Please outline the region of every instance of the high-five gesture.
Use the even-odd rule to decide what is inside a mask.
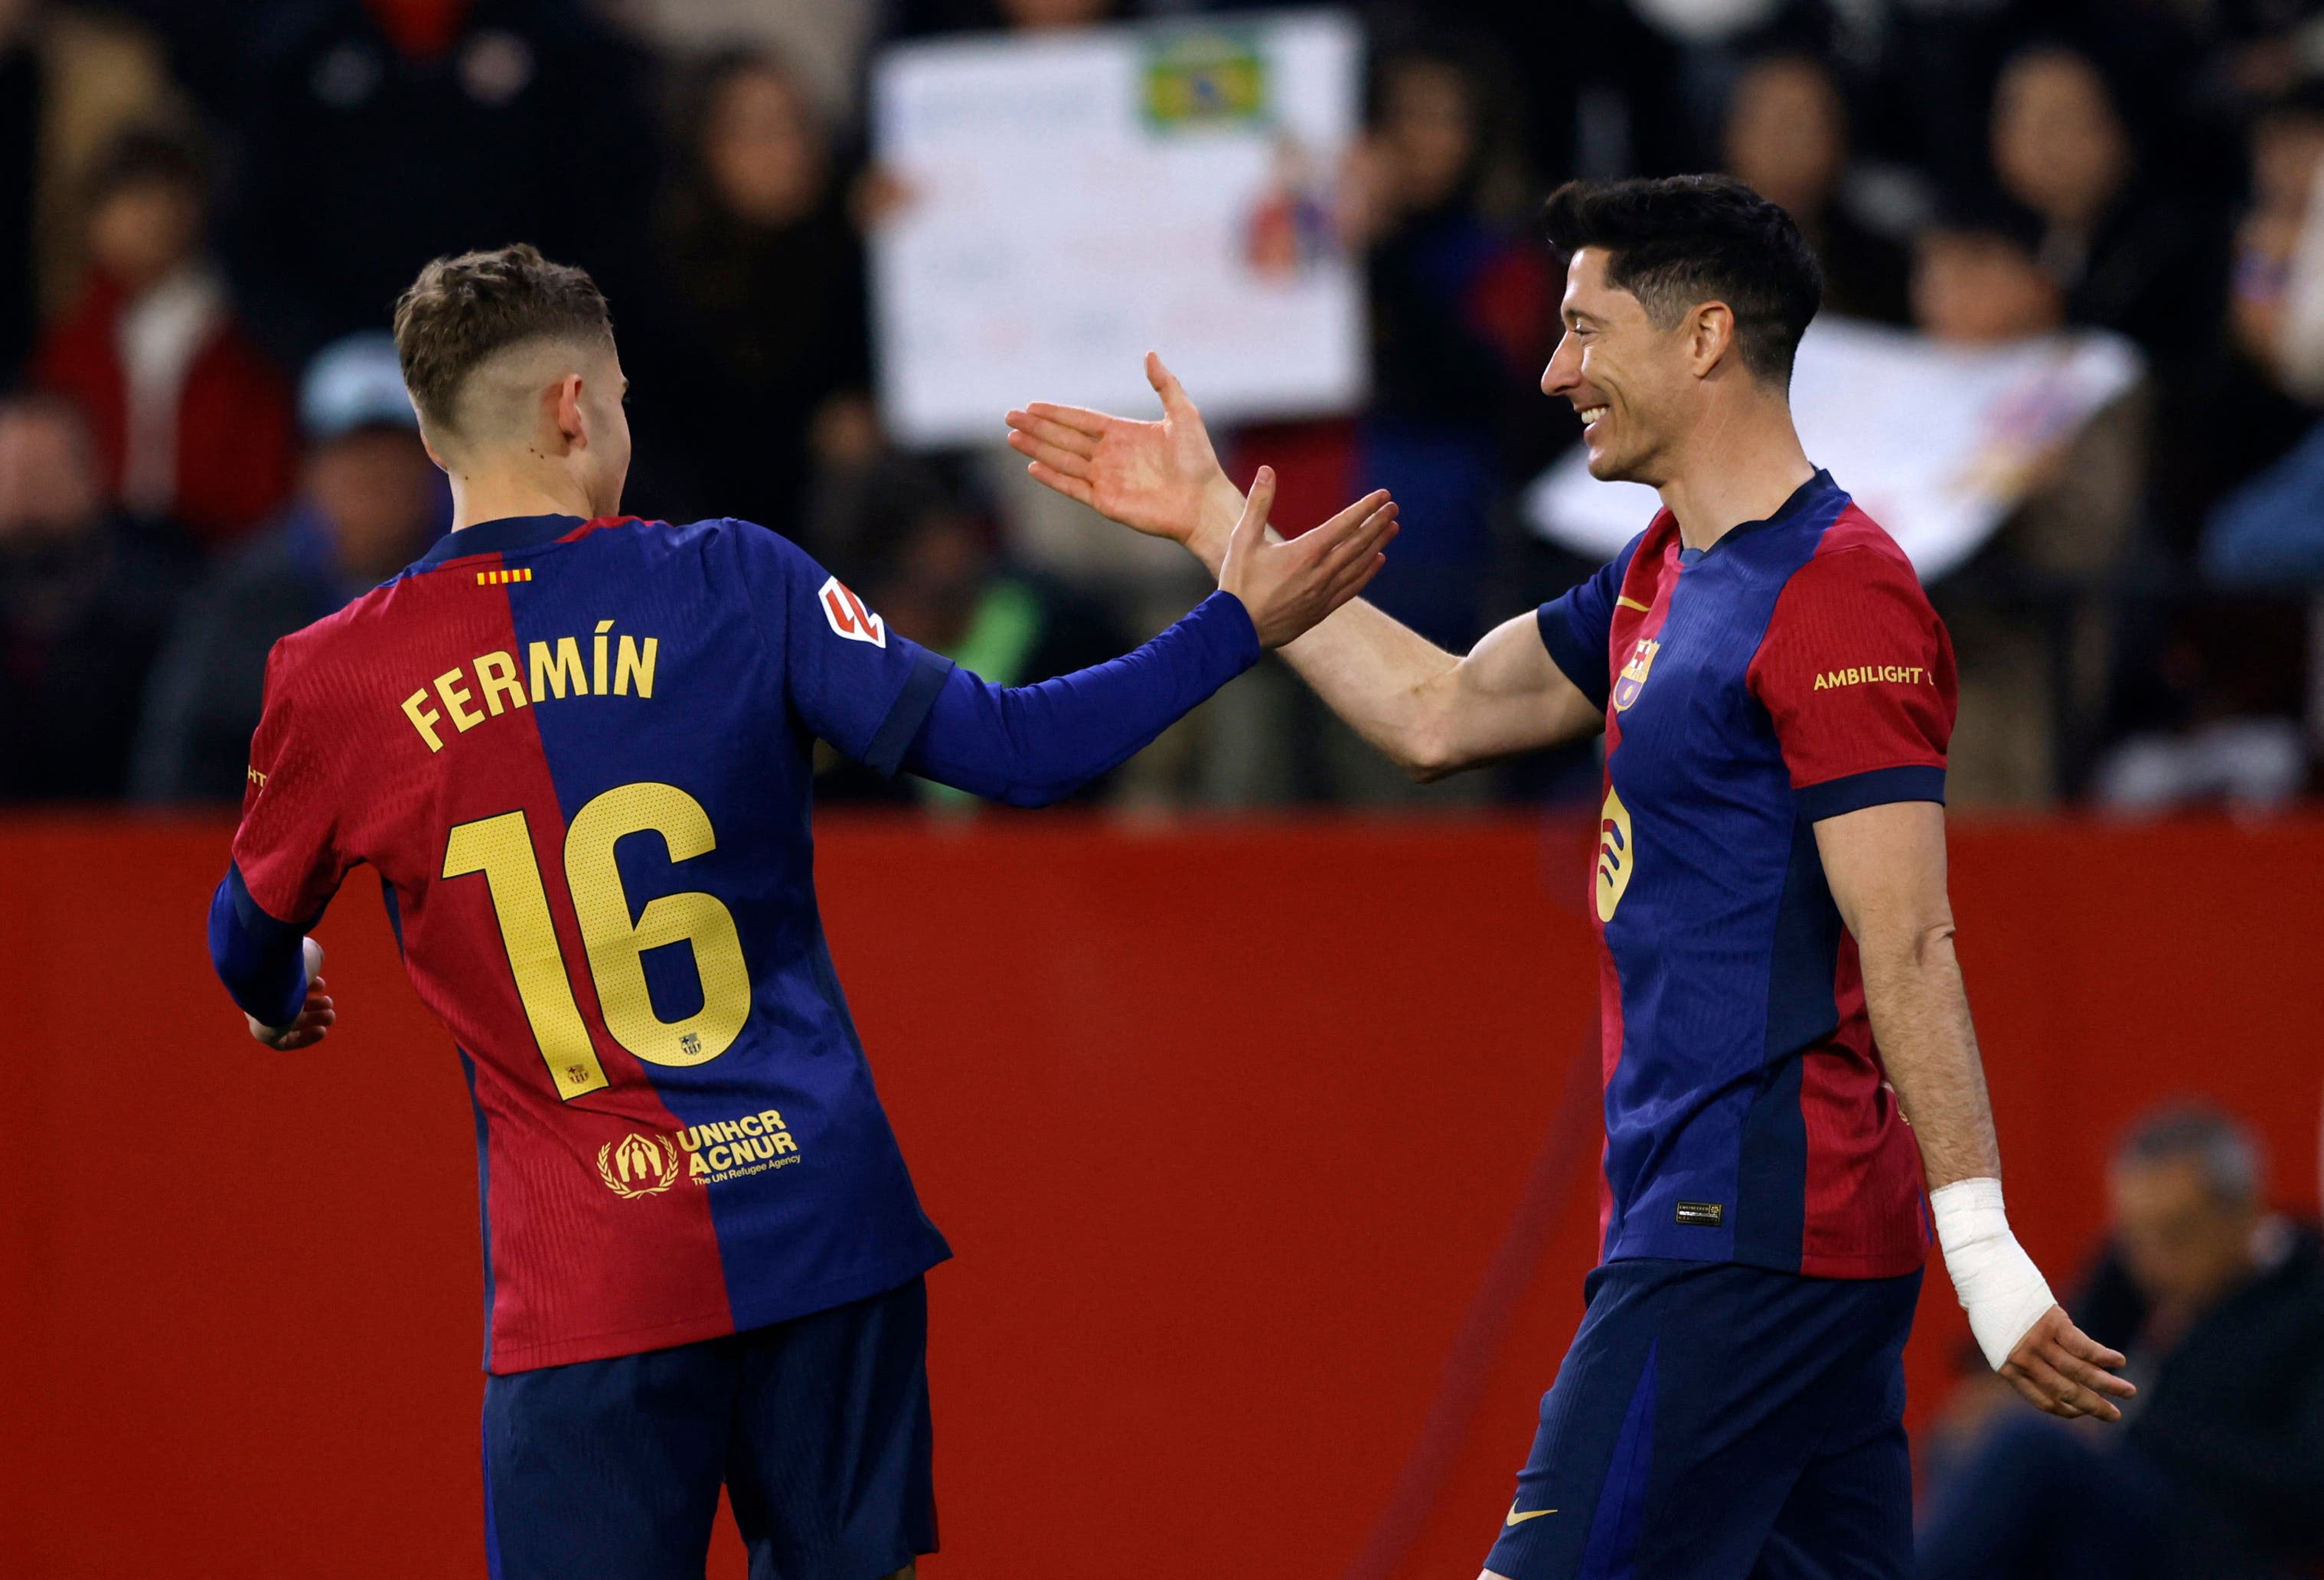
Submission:
[[[1242,499],[1221,467],[1198,410],[1155,353],[1145,358],[1146,376],[1163,402],[1163,418],[1157,421],[1134,420],[1080,407],[1038,402],[1007,414],[1010,445],[1029,458],[1029,472],[1038,481],[1126,526],[1184,543],[1216,572],[1229,531],[1240,513]]]
[[[1261,467],[1224,549],[1219,570],[1220,587],[1243,602],[1263,646],[1271,649],[1293,641],[1357,595],[1385,561],[1381,550],[1396,531],[1397,508],[1384,490],[1365,496],[1314,530],[1289,542],[1269,537],[1266,521],[1276,493],[1273,470]]]

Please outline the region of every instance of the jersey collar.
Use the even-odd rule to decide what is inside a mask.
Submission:
[[[428,569],[458,558],[538,547],[557,541],[586,524],[583,519],[561,513],[504,518],[480,522],[446,534],[415,565],[414,569]]]
[[[1682,548],[1682,559],[1691,565],[1715,552],[1731,540],[1767,528],[1795,522],[1821,505],[1828,505],[1841,494],[1827,469],[1818,468],[1811,478],[1801,484],[1775,512],[1765,519],[1738,522],[1707,550],[1697,551]]]

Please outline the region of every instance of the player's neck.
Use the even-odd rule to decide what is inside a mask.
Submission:
[[[454,504],[453,531],[499,519],[555,514],[591,519],[598,514],[580,481],[561,473],[453,472],[449,478]]]
[[[1707,550],[1738,525],[1769,519],[1815,471],[1798,439],[1787,406],[1771,401],[1724,418],[1697,432],[1682,463],[1657,490],[1677,521],[1684,547]]]

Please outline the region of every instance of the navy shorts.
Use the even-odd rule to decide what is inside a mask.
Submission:
[[[487,1378],[483,1419],[487,1555],[493,1580],[702,1580],[721,1484],[725,1485],[749,1553],[751,1580],[876,1580],[936,1549],[926,1356],[927,1311],[925,1284],[919,1278],[886,1293],[779,1324],[674,1348]]]
[[[1486,1567],[1511,1580],[1904,1580],[1912,1572],[1911,1474],[1903,1421],[1904,1385],[1901,1362],[1922,1275],[1862,1280],[1809,1278],[1733,1264],[1643,1259],[1611,1261],[1590,1275],[1585,1318],[1542,1406],[1536,1439]]]

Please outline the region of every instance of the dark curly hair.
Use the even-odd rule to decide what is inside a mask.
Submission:
[[[1821,301],[1823,277],[1814,254],[1789,214],[1738,180],[1717,174],[1606,182],[1568,181],[1547,199],[1544,218],[1550,242],[1567,256],[1585,246],[1608,253],[1607,282],[1637,297],[1655,326],[1669,328],[1690,308],[1711,300],[1725,303],[1734,315],[1736,339],[1745,365],[1760,382],[1781,388],[1788,384],[1797,345]]]

